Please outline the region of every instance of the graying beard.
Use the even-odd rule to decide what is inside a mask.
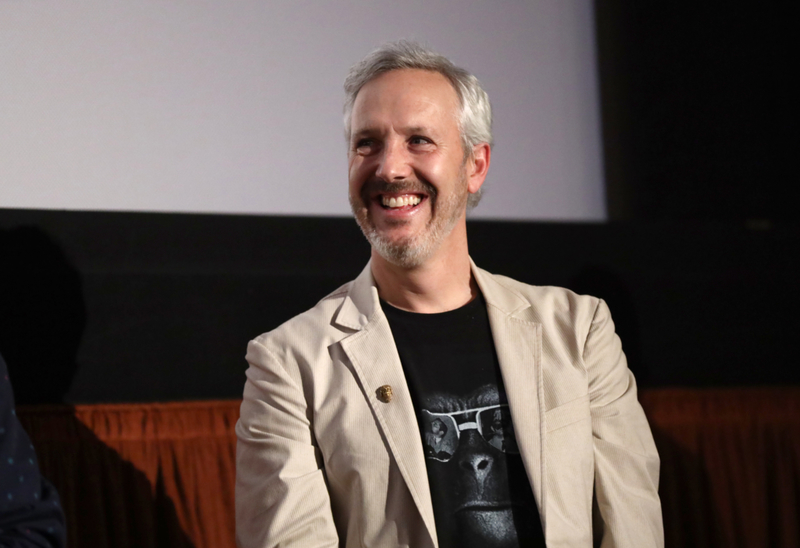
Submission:
[[[383,239],[376,229],[369,227],[361,226],[362,231],[373,248],[377,251],[379,255],[392,264],[404,268],[412,268],[422,265],[435,249],[435,246],[430,244],[438,244],[438,234],[434,234],[432,238],[426,238],[424,244],[418,244],[412,241],[408,241],[397,244],[392,243]]]
[[[354,203],[350,196],[350,203],[357,223],[371,246],[388,262],[402,268],[414,268],[423,264],[443,242],[444,238],[451,232],[460,218],[460,214],[455,214],[442,225],[435,223],[430,227],[433,232],[418,238],[395,244],[383,239],[374,227],[369,226],[367,209]],[[461,211],[461,206],[465,206],[469,196],[468,192],[462,203],[457,205],[455,212]],[[466,181],[462,175],[461,183],[466,185]],[[362,223],[361,211],[363,211],[364,222]]]

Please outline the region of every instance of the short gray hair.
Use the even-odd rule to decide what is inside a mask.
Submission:
[[[493,146],[491,105],[487,94],[476,77],[466,70],[453,64],[449,59],[413,41],[400,40],[384,44],[373,51],[351,68],[344,82],[345,97],[344,112],[345,137],[349,142],[351,131],[351,119],[352,111],[357,95],[364,85],[384,73],[400,69],[418,69],[436,72],[447,78],[456,92],[460,106],[459,127],[465,158],[471,155],[474,146],[484,143]],[[468,207],[473,208],[480,200],[481,192],[469,195]]]

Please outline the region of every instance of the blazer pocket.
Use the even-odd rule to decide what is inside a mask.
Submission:
[[[545,417],[546,431],[551,432],[585,419],[590,419],[591,415],[589,407],[589,393],[576,399],[545,412]]]

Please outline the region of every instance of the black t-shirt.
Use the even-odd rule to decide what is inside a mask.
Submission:
[[[381,304],[388,319],[402,363],[416,411],[426,456],[426,462],[440,547],[477,548],[534,547],[545,546],[536,505],[517,445],[483,297],[479,297],[457,310],[434,314],[418,314],[397,309],[382,300]]]

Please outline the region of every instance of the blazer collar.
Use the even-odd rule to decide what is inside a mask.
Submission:
[[[369,322],[377,320],[380,308],[378,292],[371,270],[371,261],[369,261],[357,278],[352,282],[341,306],[334,316],[333,321],[336,325],[358,331],[366,327]]]
[[[376,318],[380,309],[378,291],[371,270],[371,260],[351,285],[343,303],[333,320],[337,325],[359,331]],[[470,263],[472,272],[487,304],[501,311],[506,315],[524,318],[524,311],[530,308],[530,303],[518,293],[501,284],[489,273],[477,267],[470,257]]]
[[[368,400],[389,450],[393,456],[432,539],[437,539],[426,466],[421,437],[410,393],[389,324],[380,306],[377,288],[371,273],[371,266],[369,262],[350,287],[344,300],[333,320],[335,324],[356,331],[343,339],[340,344],[350,361]],[[389,402],[380,400],[375,390],[386,385],[392,388],[393,396]]]
[[[515,291],[499,283],[493,275],[477,267],[470,257],[472,272],[487,304],[495,308],[509,316],[519,317],[525,320],[523,312],[531,307],[530,303]]]
[[[534,320],[531,303],[515,290],[499,282],[500,278],[478,268],[472,262],[472,271],[487,303],[487,312],[502,376],[517,435],[517,441],[540,513],[541,522],[546,534],[547,528],[547,491],[544,484],[546,459],[543,422],[544,412],[544,388],[542,365],[542,326]]]

